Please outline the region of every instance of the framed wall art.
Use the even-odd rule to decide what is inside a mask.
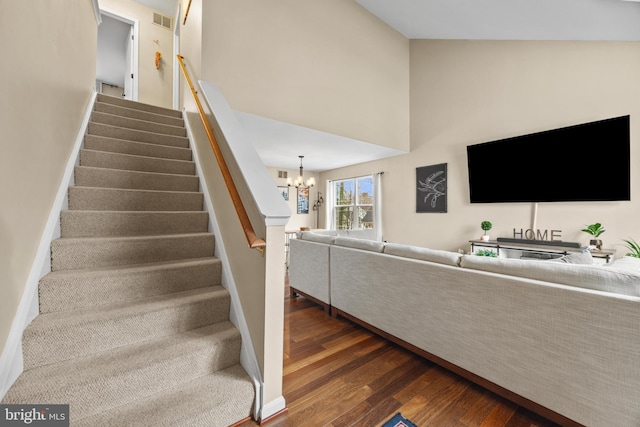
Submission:
[[[277,186],[278,189],[282,195],[285,201],[288,201],[289,199],[289,187],[287,186]]]
[[[297,191],[297,214],[309,214],[309,188],[304,188],[300,187]]]
[[[419,213],[425,212],[442,213],[447,213],[447,163],[433,165],[416,168],[416,212]]]

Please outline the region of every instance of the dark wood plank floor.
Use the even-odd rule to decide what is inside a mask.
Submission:
[[[285,308],[283,393],[287,403],[288,412],[263,424],[269,427],[309,426],[358,427],[379,426],[399,411],[419,426],[494,427],[553,427],[557,425],[486,390],[344,319],[335,319],[324,313],[320,307],[302,297],[290,298],[286,282]],[[248,422],[243,427],[256,426],[256,422]]]

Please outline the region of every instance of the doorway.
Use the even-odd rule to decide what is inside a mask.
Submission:
[[[122,15],[117,12],[101,9],[101,23],[98,28],[98,42],[96,72],[96,89],[98,93],[104,93],[122,97],[126,99],[138,101],[138,30],[139,20]]]

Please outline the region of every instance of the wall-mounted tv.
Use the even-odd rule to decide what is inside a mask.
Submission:
[[[484,143],[467,146],[467,152],[470,198],[471,203],[543,202],[612,201],[630,200],[630,115],[612,118]]]

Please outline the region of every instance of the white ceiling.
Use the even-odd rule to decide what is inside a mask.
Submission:
[[[575,40],[640,41],[640,0],[389,0],[354,0],[409,39],[474,39],[497,40]],[[400,152],[364,142],[312,130],[238,112],[238,118],[255,137],[257,152],[267,166],[290,169],[298,169],[299,165],[298,155],[305,155],[304,166],[307,171],[321,171],[360,163],[399,154]],[[133,0],[173,17],[179,0]]]
[[[372,13],[410,39],[477,39],[500,40],[608,40],[633,41],[640,40],[640,4],[636,1],[612,0],[414,0],[355,0]]]
[[[303,164],[305,170],[319,172],[402,154],[406,152],[385,147],[300,126],[293,125],[255,115],[235,111],[236,116],[241,124],[246,136],[252,141],[255,148],[265,165],[278,168],[293,169],[298,169],[300,165],[300,160],[297,156],[304,155]]]

